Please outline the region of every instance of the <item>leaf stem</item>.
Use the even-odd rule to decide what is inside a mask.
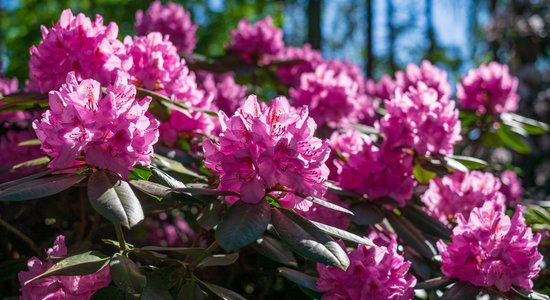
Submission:
[[[33,240],[19,230],[0,218],[0,225],[10,232],[17,236],[18,237],[23,241],[36,253],[38,257],[42,260],[44,259],[44,254],[39,247],[35,244]]]
[[[119,224],[114,224],[115,231],[119,245],[119,249],[121,249],[121,251],[125,251],[127,250],[127,246],[125,241],[121,225]]]
[[[194,270],[200,263],[203,260],[207,257],[211,255],[219,246],[218,242],[216,241],[214,241],[197,259],[193,261],[193,262],[189,267],[190,270]]]

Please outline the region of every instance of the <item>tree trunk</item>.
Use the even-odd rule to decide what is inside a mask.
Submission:
[[[373,42],[373,34],[374,30],[373,29],[374,23],[373,16],[374,18],[373,9],[373,0],[366,0],[367,27],[366,38],[366,57],[365,70],[367,77],[372,78],[374,69],[374,63]]]
[[[308,5],[307,11],[308,17],[308,41],[314,49],[321,49],[321,43],[322,39],[321,32],[322,0],[309,0]]]

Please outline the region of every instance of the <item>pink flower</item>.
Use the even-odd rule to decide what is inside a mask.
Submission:
[[[164,35],[168,35],[171,42],[176,46],[178,50],[184,53],[192,53],[197,42],[196,31],[198,26],[192,22],[190,13],[184,9],[181,5],[171,2],[164,5],[159,0],[153,1],[145,13],[141,10],[136,11],[136,21],[135,28],[138,35],[145,35],[151,32],[159,32]]]
[[[259,203],[267,192],[278,199],[283,206],[307,211],[312,204],[291,193],[295,192],[321,198],[326,190],[324,183],[328,175],[328,169],[325,164],[330,151],[327,141],[323,141],[313,136],[316,126],[312,118],[308,117],[308,108],[293,109],[285,98],[281,97],[273,99],[269,107],[259,103],[255,96],[249,96],[244,105],[230,118],[220,111],[221,132],[217,144],[208,140],[204,142],[205,165],[220,176],[219,190],[225,190],[240,193],[241,200],[250,203]],[[290,191],[290,193],[275,192],[282,189]]]
[[[31,140],[36,138],[34,132],[29,128],[22,130],[9,129],[5,134],[0,135],[0,156],[0,183],[1,183],[17,179],[24,176],[34,173],[39,168],[35,167],[18,168],[15,172],[10,172],[10,170],[14,165],[44,156],[44,153],[41,151],[39,146],[17,146],[21,142]],[[29,122],[24,122],[28,125]]]
[[[407,201],[412,197],[412,192],[416,183],[412,174],[412,168],[413,156],[405,153],[402,149],[392,147],[392,144],[385,141],[380,145],[376,145],[368,136],[355,133],[340,140],[337,144],[338,149],[342,149],[347,156],[343,161],[336,163],[338,171],[338,182],[340,187],[359,193],[367,195],[370,200],[374,200],[385,197],[389,197],[396,201],[399,206],[404,206]],[[351,147],[346,145],[351,143]],[[348,140],[352,137],[353,141]]]
[[[152,220],[148,219],[143,223],[147,234],[144,239],[143,244],[148,246],[155,245],[166,247],[182,247],[191,245],[191,241],[196,235],[193,230],[185,220],[185,219],[179,216],[173,216],[169,218],[167,214],[163,212],[158,215],[158,217]]]
[[[267,17],[251,25],[247,19],[240,20],[236,29],[231,32],[231,42],[227,47],[227,49],[239,54],[246,62],[250,63],[257,60],[265,55],[275,55],[284,50],[283,34],[282,30],[274,26],[271,17]]]
[[[348,227],[350,222],[349,217],[344,213],[328,208],[315,204],[307,211],[297,211],[300,215],[307,219],[326,224],[335,227],[346,230]],[[337,205],[348,209],[348,205],[340,200],[338,196],[332,193],[326,192],[325,197],[326,201]]]
[[[94,293],[110,284],[111,278],[108,266],[93,274],[78,276],[52,276],[46,277],[32,281],[25,285],[25,282],[47,271],[55,263],[50,260],[43,262],[34,257],[29,260],[27,264],[29,271],[19,271],[18,278],[21,285],[21,300],[40,300],[45,299],[52,300],[71,299],[75,300],[84,299],[90,299]],[[52,248],[48,249],[47,253],[49,257],[63,257],[67,255],[67,250],[64,236],[60,235],[56,239]]]
[[[117,70],[127,68],[121,57],[124,53],[124,45],[117,39],[118,27],[114,22],[104,27],[102,17],[98,14],[93,22],[83,14],[73,15],[70,9],[65,9],[62,14],[59,21],[49,30],[42,25],[42,39],[38,47],[32,46],[30,50],[29,75],[30,79],[27,83],[27,90],[44,93],[58,89],[63,84],[68,73],[73,71],[77,80],[88,79],[95,79],[103,85],[107,85],[115,79]]]
[[[438,68],[430,63],[429,61],[424,60],[420,67],[413,64],[408,64],[406,70],[396,72],[395,77],[396,77],[395,84],[398,87],[403,91],[407,90],[411,87],[416,87],[420,82],[424,83],[427,87],[434,89],[437,92],[438,98],[449,98],[451,95],[451,87],[447,80],[447,72]],[[387,79],[385,84],[388,84]]]
[[[483,64],[476,69],[470,70],[467,75],[463,77],[461,82],[457,86],[457,98],[462,108],[475,111],[478,115],[487,114],[497,114],[516,111],[518,107],[519,97],[517,93],[518,83],[518,79],[510,74],[507,66],[494,62],[487,64]]]
[[[18,84],[18,79],[16,78],[6,78],[0,75],[0,97],[2,96],[11,94],[16,93],[19,91]],[[1,69],[1,65],[0,63],[0,67]]]
[[[300,78],[303,73],[313,72],[316,67],[323,62],[321,54],[318,50],[311,49],[311,45],[307,44],[300,48],[296,47],[285,47],[283,52],[271,59],[280,62],[285,62],[296,61],[292,64],[287,65],[283,64],[277,67],[276,75],[283,84],[294,86],[298,86],[300,83]]]
[[[543,257],[537,249],[541,238],[540,234],[533,235],[531,229],[527,227],[521,211],[522,207],[518,206],[511,220],[499,206],[490,201],[485,203],[482,207],[474,208],[468,218],[458,213],[458,225],[454,228],[450,243],[446,244],[441,240],[437,242],[437,247],[442,257],[442,271],[446,276],[469,282],[479,287],[495,287],[501,291],[507,292],[514,286],[524,290],[530,290],[533,286],[532,279],[538,275]]]
[[[501,193],[505,196],[507,205],[511,206],[515,206],[521,203],[522,197],[524,191],[521,184],[521,180],[517,176],[515,172],[508,170],[501,173],[500,177],[502,184],[500,190]]]
[[[395,95],[395,91],[397,88],[395,81],[388,75],[383,75],[379,81],[375,83],[373,82],[366,82],[369,87],[367,90],[367,94],[372,97],[379,98],[377,99],[385,100],[389,99]]]
[[[390,137],[401,146],[414,148],[418,154],[428,156],[434,154],[452,154],[454,145],[462,139],[460,134],[461,126],[458,116],[458,112],[453,101],[449,100],[445,95],[439,97],[436,90],[428,87],[421,81],[416,87],[411,87],[403,92],[399,90],[389,99],[385,100],[385,107],[388,112],[380,124],[382,132],[387,132],[389,135],[395,133],[396,130],[400,132],[397,136]]]
[[[29,120],[31,116],[28,112],[20,111],[16,111],[12,112],[4,112],[0,113],[0,128],[6,127],[10,127],[14,122],[20,127],[26,127]],[[19,92],[18,82],[18,78],[9,78],[3,77],[0,73],[0,108],[3,104],[1,98],[3,96]],[[0,61],[0,70],[2,66]]]
[[[412,299],[414,295],[414,287],[416,283],[416,278],[408,272],[411,264],[396,252],[397,244],[393,239],[387,247],[382,246],[378,247],[368,247],[364,245],[360,245],[354,250],[349,253],[350,265],[346,271],[344,271],[338,268],[321,264],[317,264],[317,269],[319,273],[319,278],[316,284],[318,289],[324,293],[321,299],[325,300],[340,299],[350,299],[354,300],[365,299],[381,300],[392,299],[398,300],[405,299]],[[340,242],[341,248],[345,248],[344,244]]]
[[[246,95],[247,87],[236,83],[233,75],[228,73],[228,74],[219,75],[210,73],[205,73],[203,77],[202,84],[203,89],[214,96],[214,105],[225,113],[230,115],[234,113],[238,107],[242,105],[246,99]]]
[[[481,207],[486,202],[492,202],[500,207],[504,207],[506,201],[504,195],[500,192],[501,186],[501,181],[490,173],[485,173],[477,171],[472,171],[468,173],[456,172],[441,178],[435,178],[431,180],[428,188],[421,198],[430,214],[439,219],[443,224],[448,224],[455,219],[458,212],[467,218],[472,210],[477,207]]]
[[[50,109],[43,114],[41,120],[33,121],[33,127],[42,143],[42,149],[53,159],[48,166],[52,168],[61,168],[71,165],[75,160],[83,158],[88,164],[103,169],[108,169],[125,177],[134,165],[148,165],[153,151],[153,145],[158,139],[158,121],[146,114],[151,98],[147,97],[141,100],[135,99],[136,91],[134,86],[128,84],[125,73],[120,73],[113,85],[107,87],[106,96],[101,95],[100,83],[94,80],[88,79],[78,82],[74,72],[70,72],[67,76],[67,82],[57,91],[50,91],[49,96]]]
[[[353,122],[359,120],[361,110],[367,101],[366,96],[359,92],[359,84],[356,82],[344,72],[337,73],[326,65],[319,65],[313,73],[302,73],[300,87],[290,89],[290,95],[293,101],[294,105],[299,106],[306,105],[310,109],[311,115],[319,126],[327,125],[334,128],[342,125],[342,122]]]
[[[326,62],[327,69],[331,70],[337,75],[342,74],[346,74],[350,78],[357,84],[361,93],[364,93],[365,78],[364,77],[361,68],[357,65],[349,62],[345,60],[330,60]]]

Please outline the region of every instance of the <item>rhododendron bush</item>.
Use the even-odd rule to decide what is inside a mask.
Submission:
[[[480,296],[515,299],[546,297],[537,292],[539,274],[549,271],[543,254],[548,243],[548,227],[536,222],[550,214],[533,199],[525,199],[519,168],[487,159],[498,149],[527,154],[532,150],[526,136],[548,133],[548,125],[516,114],[519,103],[518,82],[505,65],[491,62],[468,71],[453,88],[446,72],[427,60],[376,80],[364,77],[359,67],[344,61],[326,59],[308,45],[293,47],[284,44],[282,32],[269,17],[255,22],[244,18],[231,32],[224,56],[206,57],[192,54],[198,42],[190,13],[178,4],[153,2],[147,11],[136,12],[135,36],[119,37],[117,23],[64,10],[52,26],[42,26],[42,41],[30,47],[29,80],[0,77],[0,224],[10,235],[1,238],[6,261],[0,264],[0,274],[18,284],[21,299],[265,299],[470,299]]]

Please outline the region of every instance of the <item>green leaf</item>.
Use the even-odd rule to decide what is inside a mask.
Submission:
[[[137,265],[131,260],[127,257],[116,252],[111,259],[110,264],[110,271],[112,279],[119,288],[126,293],[133,295],[140,295],[146,283],[146,277],[142,275]]]
[[[165,172],[157,168],[153,167],[151,170],[153,175],[153,179],[154,179],[160,183],[171,188],[184,188],[186,187],[184,183],[174,178]]]
[[[162,198],[166,197],[169,193],[170,188],[160,184],[154,182],[143,180],[131,180],[129,183],[136,188],[141,191],[147,194],[158,197]]]
[[[451,158],[459,162],[470,169],[478,170],[476,169],[482,169],[488,166],[487,162],[477,158],[467,156],[453,155],[448,155],[447,157]]]
[[[420,230],[414,226],[411,222],[402,216],[398,216],[393,213],[388,213],[386,217],[398,236],[398,237],[402,239],[404,243],[410,246],[416,250],[420,254],[425,257],[430,259],[436,254],[434,248]]]
[[[27,260],[22,258],[21,259],[5,261],[1,263],[0,264],[0,283],[10,280],[17,277],[17,274],[21,271],[25,271],[27,268]]]
[[[252,245],[255,250],[264,256],[274,261],[285,265],[297,267],[298,265],[293,253],[289,250],[287,246],[280,241],[268,235],[264,235],[253,244]]]
[[[206,230],[210,230],[220,222],[222,217],[222,212],[225,206],[224,204],[217,200],[215,200],[205,205],[205,206],[197,218],[198,224]]]
[[[240,194],[235,192],[229,191],[220,191],[212,189],[202,188],[189,187],[187,188],[174,188],[170,189],[171,192],[186,193],[186,194],[195,195],[216,196],[233,196],[240,197]]]
[[[455,170],[466,173],[467,171],[468,173],[468,168],[460,162],[454,159],[449,156],[445,156],[444,158],[446,165],[447,166]]]
[[[197,178],[203,179],[205,177],[189,169],[179,162],[174,160],[158,154],[154,154],[153,158],[153,162],[160,167],[162,167],[181,174]]]
[[[458,282],[446,291],[441,298],[441,300],[461,300],[476,299],[476,296],[480,293],[481,289],[470,284],[465,282]]]
[[[172,247],[150,246],[145,246],[140,248],[136,248],[135,251],[147,251],[168,252],[174,252],[179,253],[185,255],[189,255],[196,256],[201,254],[206,250],[203,248],[194,248],[176,247]]]
[[[527,154],[531,152],[531,148],[529,144],[523,140],[521,136],[511,130],[510,126],[505,124],[500,123],[500,128],[496,132],[497,135],[504,144],[511,149],[519,153],[523,154]]]
[[[38,139],[30,139],[32,140],[28,140],[20,142],[16,145],[21,146],[39,146],[41,145],[41,141]]]
[[[30,160],[17,164],[12,167],[12,170],[17,170],[15,169],[30,167],[43,165],[49,163],[50,159],[48,156],[44,156]]]
[[[173,299],[169,291],[169,287],[165,281],[161,278],[157,272],[153,272],[146,275],[146,284],[141,295],[141,299],[154,300],[168,300]]]
[[[141,166],[135,166],[133,170],[130,172],[129,177],[130,180],[134,179],[149,180],[152,174],[152,172],[149,168]]]
[[[84,179],[87,175],[73,174],[68,175],[59,175],[23,182],[17,185],[9,187],[0,191],[0,201],[21,201],[47,197],[61,192],[75,185]]]
[[[444,277],[438,277],[436,278],[432,278],[422,282],[418,282],[415,287],[415,289],[439,289],[444,287],[448,285],[453,282],[453,279],[448,278]]]
[[[383,213],[379,208],[372,204],[367,202],[358,202],[360,203],[355,203],[351,205],[350,210],[355,214],[350,218],[355,224],[362,225],[372,225],[377,224],[383,221],[384,217]]]
[[[547,133],[550,129],[549,125],[545,123],[535,120],[513,113],[502,113],[501,118],[502,122],[512,127],[515,126],[519,126],[529,134],[534,135],[542,134]]]
[[[265,232],[270,220],[270,206],[268,202],[262,200],[256,204],[249,204],[243,201],[238,201],[233,204],[223,218],[216,230],[215,237],[218,242],[225,250],[230,251],[235,250],[250,244],[256,240]]]
[[[335,266],[340,268],[346,270],[349,265],[349,259],[346,252],[332,238],[309,221],[299,216],[295,213],[286,209],[272,208],[272,222],[277,232],[280,236],[282,240],[286,242],[294,251],[308,259],[326,264]]]
[[[140,222],[144,219],[143,211],[140,203],[127,181],[123,181],[117,174],[107,170],[100,170],[91,175],[88,182],[88,197],[92,207],[107,219],[115,224],[120,224],[128,228],[132,227]]]
[[[45,272],[25,282],[25,285],[34,280],[50,276],[64,276],[85,275],[92,274],[97,272],[107,265],[109,261],[109,257],[105,257],[95,252],[90,251],[85,253],[79,254],[73,256],[67,257],[56,263]]]
[[[447,239],[450,237],[451,231],[444,225],[438,220],[428,215],[419,207],[413,204],[408,204],[405,208],[401,209],[402,215],[408,219],[420,229],[427,233],[431,234],[439,238],[443,239]]]
[[[219,297],[225,300],[246,300],[246,299],[237,293],[235,292],[220,286],[214,284],[201,281],[198,281],[200,285],[201,285],[205,288]]]
[[[353,212],[345,208],[332,203],[325,200],[321,199],[311,196],[307,196],[299,193],[294,194],[306,200],[311,202],[322,206],[333,210],[353,215]]]
[[[111,285],[101,289],[92,295],[91,300],[125,300],[125,296],[123,292],[116,287]]]
[[[318,291],[316,284],[317,278],[314,277],[293,269],[291,269],[284,267],[280,267],[277,269],[280,275],[293,282],[301,286],[314,291]]]
[[[415,164],[413,170],[413,174],[420,184],[428,184],[431,179],[437,176],[437,174],[436,173],[423,168],[419,163]]]
[[[364,238],[344,230],[331,226],[314,221],[310,220],[310,222],[323,231],[328,234],[335,237],[353,242],[355,243],[362,244],[369,246],[377,247],[373,242],[366,238]]]
[[[235,252],[236,253],[222,254],[216,254],[205,258],[199,263],[198,267],[224,266],[230,265],[234,263],[238,260],[239,256],[239,253]]]
[[[46,170],[44,171],[38,172],[31,175],[27,176],[11,181],[10,181],[0,184],[0,191],[15,186],[34,180],[48,175],[52,173],[54,171],[50,170]]]
[[[196,299],[200,300],[201,299],[205,299],[207,295],[204,292],[196,282],[189,280],[182,286],[177,296],[176,300],[185,300]]]

